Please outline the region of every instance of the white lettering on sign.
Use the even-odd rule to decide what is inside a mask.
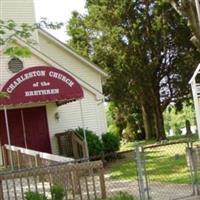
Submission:
[[[48,95],[52,95],[59,94],[59,89],[47,89],[45,90],[39,90],[29,91],[25,91],[25,95],[26,97],[35,96]]]
[[[60,80],[64,82],[69,86],[72,87],[74,84],[75,83],[64,75],[63,74],[51,71],[49,73],[49,77],[50,77]]]
[[[42,81],[44,82],[40,82],[40,84],[42,87],[49,86],[50,86],[50,82],[48,82]]]
[[[46,71],[44,70],[36,70],[38,71],[34,71],[26,73],[17,78],[9,85],[7,89],[7,93],[9,93],[9,94],[13,92],[14,89],[15,91],[15,88],[25,81],[34,77],[39,77],[43,76],[43,78],[46,74]]]
[[[39,82],[35,82],[34,84],[33,82],[33,87],[38,87],[39,86]]]

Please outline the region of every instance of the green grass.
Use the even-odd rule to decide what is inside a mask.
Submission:
[[[154,140],[140,140],[142,141],[126,142],[121,142],[120,147],[120,151],[127,151],[132,150],[136,147],[134,146],[137,145],[144,146],[157,143],[159,143]],[[168,137],[168,141],[171,142],[177,142],[189,140],[190,141],[196,141],[198,140],[198,136],[197,134],[193,134],[191,137],[183,136],[174,136]]]
[[[106,199],[107,200],[135,200],[137,199],[130,194],[126,192],[120,192],[122,191],[118,192],[112,196]]]
[[[8,171],[8,169],[3,166],[0,166],[0,173],[3,172]]]
[[[179,144],[167,145],[154,148],[149,148],[145,150],[146,166],[147,171],[149,180],[152,181],[167,183],[186,184],[191,183],[191,179],[189,170],[186,159],[185,150],[186,144],[181,143]],[[137,180],[135,160],[129,159],[121,160],[118,164],[117,162],[110,168],[109,174],[113,179],[130,180]],[[124,147],[131,147],[130,142]],[[177,137],[176,139],[171,141],[177,141]],[[148,144],[152,144],[149,141]],[[132,147],[133,149],[133,142]]]
[[[139,145],[144,146],[150,144],[154,144],[155,142],[155,140],[147,140],[149,141],[141,140],[143,141],[128,142],[125,143],[121,142],[120,147],[120,152],[126,151],[133,150],[136,144]]]

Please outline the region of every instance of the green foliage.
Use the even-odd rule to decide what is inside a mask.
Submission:
[[[64,189],[63,187],[58,185],[55,185],[50,188],[51,196],[52,197],[51,200],[63,200],[65,195]],[[25,195],[25,199],[28,200],[48,200],[46,196],[41,194],[37,192],[33,192],[29,191],[31,192],[26,192]]]
[[[137,140],[141,140],[145,138],[144,134],[144,130],[143,125],[141,122],[142,121],[142,117],[140,112],[138,109],[134,108],[128,111],[129,112],[131,113],[127,114],[126,111],[124,108],[120,109],[121,105],[115,105],[115,103],[113,102],[109,102],[107,105],[107,109],[106,113],[108,124],[108,132],[114,133],[115,135],[119,135],[121,139],[128,142],[131,141]]]
[[[129,142],[134,141],[135,137],[133,137],[137,135],[136,134],[133,129],[132,126],[130,126],[129,122],[126,127],[123,131],[122,133],[122,137],[124,141]]]
[[[3,53],[12,57],[29,57],[30,55],[30,50],[26,47],[19,46],[17,42],[17,38],[21,38],[20,39],[25,41],[25,42],[30,45],[34,45],[37,43],[36,42],[33,38],[33,33],[38,29],[42,28],[55,29],[59,29],[62,25],[62,23],[57,23],[49,22],[48,22],[45,18],[41,19],[40,23],[30,24],[24,23],[18,24],[14,21],[12,20],[8,20],[6,21],[0,20],[0,46],[6,45],[5,52]]]
[[[108,153],[114,152],[119,150],[120,142],[119,136],[114,134],[110,132],[108,132],[102,135],[103,149],[105,154]]]
[[[0,99],[3,98],[8,98],[9,97],[8,93],[4,92],[0,92]]]
[[[30,192],[32,191],[28,192],[25,194],[25,199],[28,200],[47,200],[47,197],[43,196],[45,195],[40,194],[37,192]]]
[[[108,126],[108,132],[110,132],[114,134],[114,135],[118,135],[119,137],[120,133],[120,129],[121,128],[117,127],[116,123],[113,122],[113,123]]]
[[[191,32],[187,26],[187,20],[179,16],[166,1],[156,1],[152,0],[146,1],[134,1],[126,0],[122,1],[92,0],[87,0],[86,3],[87,14],[83,16],[75,12],[68,25],[68,34],[72,37],[68,44],[77,50],[81,54],[87,57],[107,71],[109,75],[104,90],[111,101],[115,102],[116,107],[120,110],[123,116],[123,121],[127,122],[130,115],[137,113],[142,113],[143,117],[139,118],[144,125],[147,137],[155,137],[159,140],[164,138],[163,118],[162,113],[165,109],[172,101],[181,102],[190,96],[190,88],[188,82],[199,61],[200,54],[190,42]],[[118,126],[122,130],[123,123]]]
[[[21,47],[17,45],[13,45],[15,44],[11,45],[11,47],[8,47],[4,52],[5,54],[10,56],[11,57],[29,57],[31,56],[31,52],[30,52],[29,48],[25,47]]]
[[[106,114],[108,125],[108,132],[111,132],[122,137],[122,132],[123,130],[126,126],[124,115],[124,114],[121,109],[117,106],[116,106],[114,102],[109,102],[107,105],[107,109]]]
[[[93,131],[86,129],[85,128],[85,132],[87,140],[88,146],[89,154],[91,157],[94,156],[99,156],[102,152],[103,151],[103,147],[102,143],[100,139]],[[82,128],[78,128],[74,130],[78,133],[84,138],[84,130]]]
[[[136,200],[132,195],[127,192],[123,192],[121,191],[115,194],[111,197],[106,200]]]
[[[180,0],[179,1],[175,0],[167,0],[171,3],[172,7],[174,7],[178,14],[179,14],[187,18],[189,27],[192,31],[193,35],[191,35],[191,40],[196,47],[200,50],[200,40],[199,27],[200,29],[199,22],[199,18],[196,12],[197,12],[196,7],[196,1]]]
[[[50,190],[51,192],[52,200],[63,200],[65,195],[64,188],[63,187],[58,185],[53,185],[55,186],[52,186]]]

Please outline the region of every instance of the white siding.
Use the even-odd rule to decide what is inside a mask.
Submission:
[[[101,130],[101,133],[106,133],[107,129],[107,122],[106,118],[105,105],[104,101],[99,101],[101,102],[97,102],[97,113],[99,125],[99,130]]]
[[[73,102],[57,107],[55,103],[50,103],[46,105],[47,110],[48,124],[49,128],[52,151],[54,154],[58,154],[58,150],[57,143],[55,136],[56,133],[62,132],[69,129],[72,129],[83,126],[81,118],[80,101],[76,101],[77,102]],[[84,99],[82,100],[83,115],[84,119],[85,127],[95,132],[99,135],[106,131],[106,124],[104,107],[102,101],[96,100],[96,95],[83,88],[84,92]],[[14,74],[8,70],[8,66],[7,64],[10,59],[8,56],[2,55],[0,58],[0,84],[5,83]],[[32,67],[30,66],[49,65],[37,56],[33,55],[29,58],[24,58],[22,59],[25,68]],[[55,113],[58,112],[61,118],[58,120],[55,119]],[[38,105],[33,105],[36,106]]]
[[[35,19],[34,8],[33,0],[0,0],[0,6],[1,14],[0,12],[1,19],[5,20],[9,20],[11,19],[18,23],[35,23]]]
[[[88,66],[84,63],[57,45],[52,41],[45,37],[41,34],[39,34],[40,51],[41,51],[50,58],[52,59],[71,72],[76,75],[83,80],[88,83],[93,87],[102,92],[101,75],[100,73]]]
[[[100,100],[103,96],[101,95],[102,89],[102,82],[101,84],[102,74],[93,68],[66,50],[52,40],[45,36],[36,32],[33,36],[36,41],[38,41],[38,47],[42,53],[42,56],[39,52],[33,51],[36,55],[32,54],[31,58],[22,58],[25,68],[34,66],[45,65],[49,65],[60,68],[65,69],[75,75],[75,79],[84,86],[84,98],[82,101],[83,115],[85,127],[95,132],[99,135],[106,131],[106,126],[105,113],[103,104]],[[57,142],[55,139],[55,134],[66,130],[83,126],[81,116],[80,101],[76,101],[68,104],[57,107],[55,103],[50,103],[46,105],[51,144],[53,153],[57,154],[58,152]],[[18,23],[28,23],[30,24],[35,23],[35,18],[33,0],[0,0],[0,19],[6,20],[11,19]],[[8,65],[9,57],[1,54],[0,51],[0,86],[10,79],[14,74],[8,70]],[[56,121],[55,115],[58,111],[60,119]],[[38,106],[37,105],[30,105],[32,106]]]
[[[10,59],[10,57],[5,55],[0,54],[0,85],[4,83],[14,75],[8,68],[8,63]],[[34,55],[33,55],[29,58],[19,58],[23,61],[24,67],[24,68],[33,67],[31,66],[46,65],[44,66],[48,65],[47,63],[42,60],[38,57]]]
[[[57,154],[58,152],[57,142],[55,137],[55,133],[58,133],[63,132],[69,129],[74,129],[79,127],[83,127],[83,122],[82,124],[81,116],[80,101],[75,101],[77,102],[73,102],[57,107],[56,104],[48,104],[47,107],[47,114],[48,118],[51,143],[53,153]],[[105,132],[106,132],[106,125],[104,116],[105,116],[104,108],[101,105],[98,109],[97,106],[97,102],[94,95],[86,90],[84,90],[84,93],[85,97],[82,101],[83,115],[85,127],[86,128],[93,131],[99,135],[100,135]],[[59,120],[55,119],[55,113],[59,112],[60,119]]]

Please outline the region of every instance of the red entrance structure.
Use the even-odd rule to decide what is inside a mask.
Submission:
[[[0,106],[11,105],[18,105],[30,103],[58,102],[63,101],[68,102],[83,98],[83,91],[81,87],[77,81],[70,75],[64,71],[53,67],[43,66],[37,66],[35,67],[27,68],[21,71],[16,74],[9,80],[5,84],[2,88],[0,92],[6,92],[10,96],[6,99],[0,99]]]
[[[19,72],[9,79],[3,86],[0,92],[4,92],[8,94],[8,98],[0,99],[0,107],[4,107],[4,118],[5,124],[4,129],[6,129],[7,134],[7,138],[3,138],[3,142],[7,142],[11,146],[13,138],[10,136],[11,126],[9,126],[8,116],[11,111],[6,109],[9,106],[18,106],[31,104],[36,103],[41,103],[56,102],[57,104],[61,104],[82,99],[84,96],[82,88],[78,82],[70,75],[64,71],[60,69],[54,67],[46,66],[37,66],[33,67],[27,68]],[[26,110],[21,109],[20,112],[15,111],[16,116],[21,116],[23,133],[24,135],[24,142],[22,146],[28,147],[31,145],[27,143],[27,139],[31,140],[31,133],[26,134],[26,131],[24,127],[25,121]],[[81,114],[82,120],[83,118],[82,107],[81,100],[80,105]],[[0,117],[3,119],[2,113],[0,113]],[[85,136],[85,143],[87,146],[86,138]],[[84,127],[84,119],[83,121],[83,129]],[[21,143],[20,139],[18,142]]]

